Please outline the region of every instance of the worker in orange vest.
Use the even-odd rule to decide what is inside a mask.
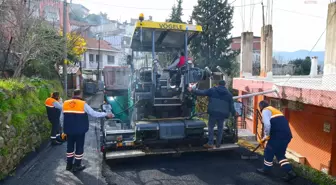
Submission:
[[[84,150],[85,135],[89,128],[89,123],[88,114],[93,117],[107,117],[111,118],[115,116],[112,113],[98,112],[95,111],[82,99],[80,90],[75,90],[72,99],[65,101],[63,105],[62,118],[64,132],[67,136],[67,163],[66,170],[75,172],[84,170],[85,166],[81,164],[82,158],[83,158]],[[75,161],[73,166],[73,160]]]
[[[53,145],[58,145],[62,144],[62,140],[60,138],[60,118],[62,107],[60,100],[59,92],[53,92],[51,95],[51,97],[47,98],[45,102],[46,109],[47,111],[48,119],[52,125],[51,131],[51,135],[50,137],[52,146]]]

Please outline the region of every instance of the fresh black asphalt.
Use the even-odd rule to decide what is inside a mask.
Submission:
[[[267,177],[258,174],[254,171],[263,164],[262,157],[258,160],[243,160],[239,157],[246,150],[240,149],[230,152],[226,151],[214,153],[193,153],[181,155],[180,157],[166,156],[152,156],[123,160],[115,162],[103,162],[99,151],[98,138],[98,120],[91,117],[91,122],[90,131],[87,133],[84,157],[84,164],[88,167],[82,172],[75,174],[65,171],[65,159],[66,144],[54,147],[46,147],[36,156],[22,167],[18,168],[14,176],[8,178],[0,184],[7,185],[281,185],[288,184],[281,181],[282,172],[276,165],[271,177]],[[93,108],[98,108],[103,99],[102,94],[99,93],[90,99],[90,103]],[[290,184],[303,185],[311,185],[313,184],[299,177]]]

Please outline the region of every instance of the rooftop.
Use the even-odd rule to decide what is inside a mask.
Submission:
[[[89,49],[94,49],[98,50],[99,48],[99,41],[97,39],[93,38],[85,38],[88,50]],[[102,50],[115,51],[119,51],[119,50],[111,46],[108,42],[104,40],[100,40],[100,49]]]
[[[241,78],[233,78],[233,88],[239,90],[250,93],[260,92],[270,90],[274,88],[278,89],[278,94],[264,94],[266,96],[300,102],[319,106],[329,108],[336,109],[336,85],[335,76],[320,75],[315,77],[305,76],[274,76],[270,78],[257,77],[257,76]]]
[[[316,77],[304,76],[295,76],[287,75],[285,76],[274,76],[271,78],[267,78],[256,76],[241,78],[235,78],[238,79],[254,80],[261,81],[270,82],[278,86],[284,86],[300,88],[312,89],[316,90],[320,90],[335,91],[336,94],[336,84],[334,81],[328,80],[323,80],[322,75],[314,76]]]

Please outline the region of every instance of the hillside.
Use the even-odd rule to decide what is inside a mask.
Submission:
[[[280,51],[274,51],[273,56],[276,59],[281,61],[288,62],[289,60],[293,60],[299,58],[304,58],[308,55],[309,51],[307,50],[299,50],[297,51],[292,52]],[[310,57],[314,56],[317,56],[318,58],[318,63],[319,65],[323,65],[324,61],[324,51],[314,51],[309,54]]]

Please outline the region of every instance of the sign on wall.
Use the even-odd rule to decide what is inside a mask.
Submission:
[[[331,124],[328,122],[324,122],[324,129],[323,127],[324,132],[330,133],[331,129]]]

